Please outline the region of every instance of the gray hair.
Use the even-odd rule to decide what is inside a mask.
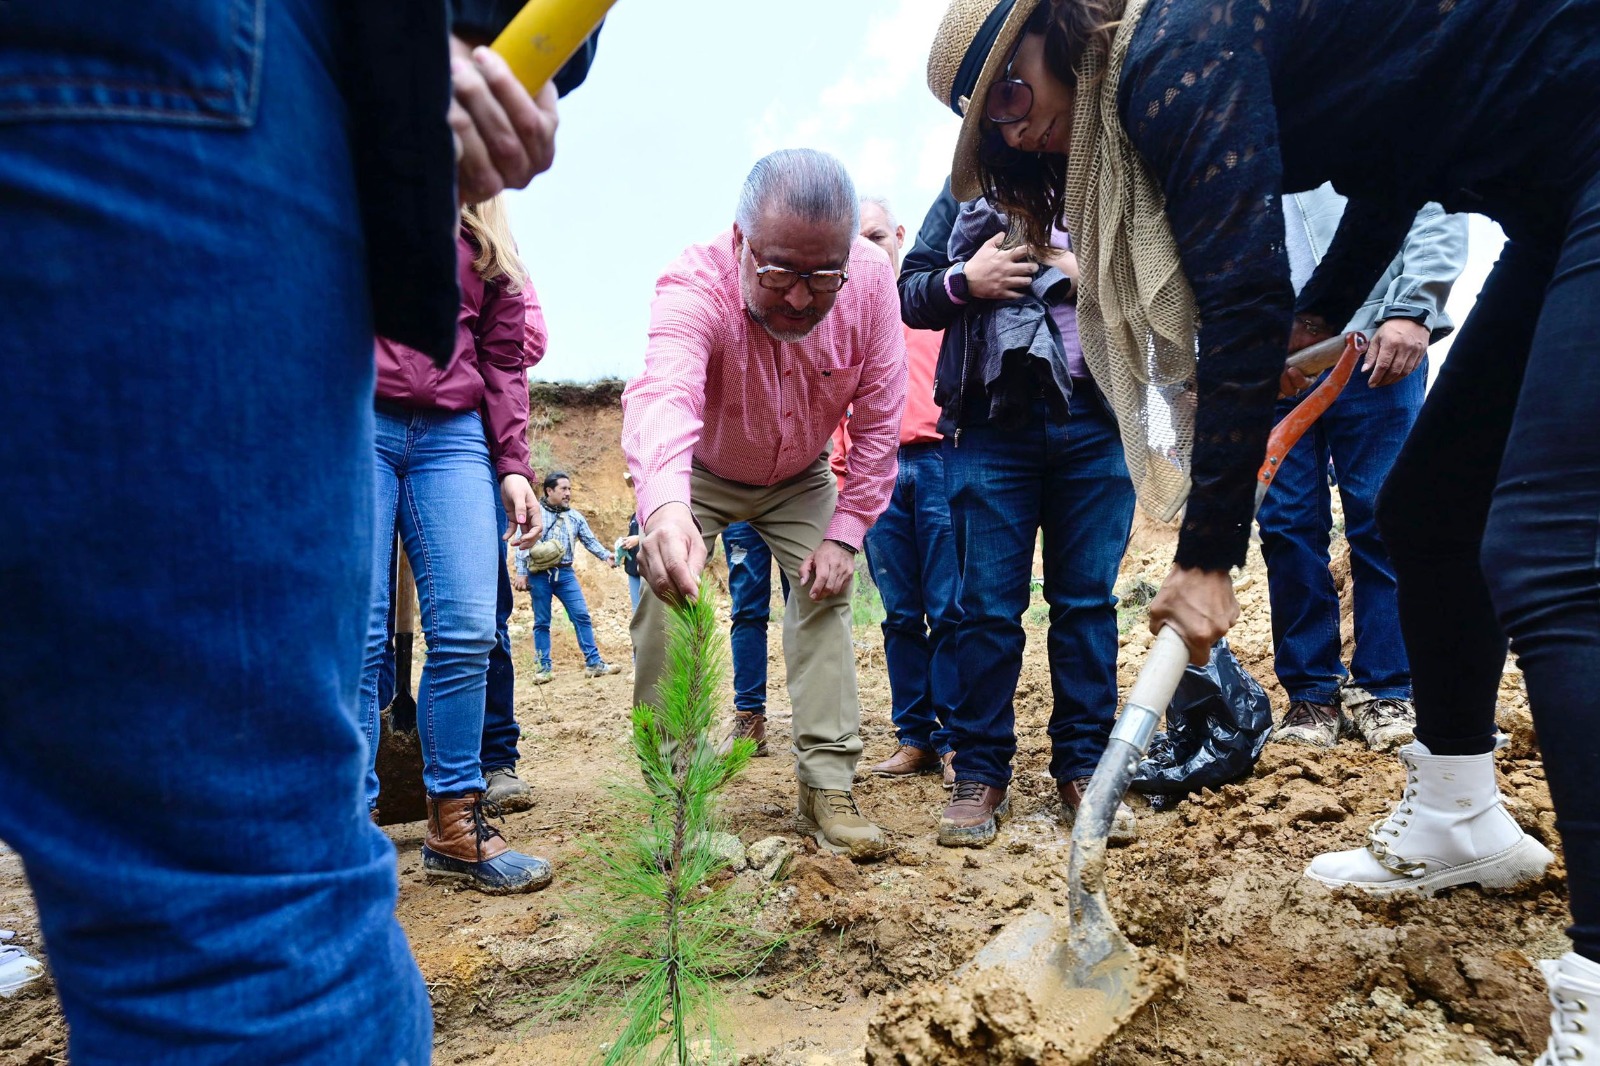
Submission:
[[[874,195],[867,195],[860,198],[860,205],[872,204],[878,207],[883,213],[891,230],[897,229],[899,225],[897,218],[886,197]]]
[[[769,154],[756,163],[743,184],[735,218],[742,232],[749,235],[757,218],[768,206],[777,206],[807,222],[835,222],[847,226],[852,238],[859,228],[859,203],[854,185],[842,163],[832,155],[812,149],[784,149]]]

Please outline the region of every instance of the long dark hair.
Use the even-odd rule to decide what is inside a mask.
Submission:
[[[1027,243],[1041,248],[1050,246],[1054,224],[1062,217],[1066,167],[1066,156],[1020,152],[1007,148],[997,128],[989,128],[980,144],[979,173],[988,201],[1011,214],[1014,228]],[[1102,56],[1107,55],[1126,0],[1046,0],[1032,13],[1024,27],[1024,34],[1044,34],[1044,57],[1051,72],[1076,92],[1080,89],[1079,71],[1085,55],[1092,47]]]

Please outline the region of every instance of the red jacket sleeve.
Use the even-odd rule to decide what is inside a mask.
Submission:
[[[534,480],[527,437],[529,395],[525,370],[527,325],[526,302],[521,293],[508,294],[496,283],[486,283],[475,332],[477,361],[484,386],[482,414],[492,462],[498,479],[515,472]]]
[[[546,353],[548,345],[548,334],[545,319],[542,313],[542,307],[536,292],[530,283],[524,285],[521,294],[525,304],[525,368],[530,368],[538,364]]]

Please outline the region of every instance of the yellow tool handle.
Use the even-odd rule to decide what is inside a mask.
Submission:
[[[531,92],[538,92],[577,51],[599,25],[616,0],[530,0],[492,43],[492,49],[503,57],[520,82]]]

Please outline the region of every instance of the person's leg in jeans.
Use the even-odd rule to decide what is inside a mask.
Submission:
[[[1035,540],[1039,526],[1046,458],[1044,424],[1038,421],[1025,429],[1004,431],[988,425],[963,429],[960,444],[944,451],[952,520],[960,546],[964,577],[960,593],[961,624],[956,637],[960,673],[983,683],[966,685],[949,727],[956,779],[1003,789],[1009,784],[1016,745],[1013,698],[1022,665],[1025,637],[1021,620],[1029,601]]]
[[[1044,596],[1051,610],[1048,640],[1053,700],[1049,731],[1052,742],[1051,775],[1059,783],[1071,783],[1092,774],[1103,752],[1117,711],[1118,630],[1114,587],[1131,528],[1135,497],[1127,473],[1118,425],[1087,381],[1073,393],[1069,422],[1049,421],[1042,498]]]
[[[26,863],[75,1062],[426,1063],[430,1053],[430,1000],[396,918],[395,852],[361,802],[366,750],[355,708],[373,553],[372,328],[362,235],[338,84],[342,68],[335,4],[263,4],[263,23],[194,17],[175,30],[131,7],[41,7],[8,15],[0,73],[31,54],[24,27],[59,17],[51,43],[57,81],[77,74],[87,87],[78,121],[0,120],[1,320],[0,422],[6,426],[0,552],[0,672],[7,680],[0,706],[0,833]],[[146,75],[209,94],[213,128],[191,109],[164,114],[154,92],[137,120],[94,117],[94,82],[129,53],[147,61]],[[114,550],[85,550],[85,529],[116,527]],[[257,92],[228,113],[234,84]]]
[[[1414,725],[1410,663],[1400,631],[1394,567],[1376,524],[1377,497],[1423,404],[1429,364],[1426,358],[1412,374],[1398,382],[1375,389],[1368,386],[1366,375],[1356,373],[1333,408],[1320,421],[1337,471],[1353,582],[1355,646],[1350,667],[1351,688],[1344,694],[1351,727],[1373,750],[1390,751],[1412,740]]]
[[[901,448],[896,482],[886,508],[864,538],[867,561],[886,613],[882,626],[885,662],[891,688],[891,716],[900,748],[887,760],[873,767],[873,773],[885,776],[900,776],[930,771],[938,766],[933,734],[941,728],[931,696],[931,654],[923,600],[921,547],[917,538],[915,473],[905,448]]]
[[[404,475],[406,426],[404,421],[379,412],[374,417],[374,519],[371,543],[373,551],[370,593],[366,618],[365,646],[358,692],[358,705],[368,756],[365,774],[365,805],[369,811],[376,809],[380,788],[376,767],[377,752],[381,738],[381,714],[396,696],[396,674],[393,642],[389,631],[396,534],[401,479]],[[389,680],[386,686],[384,679],[386,670]]]
[[[1262,554],[1267,566],[1275,672],[1291,704],[1273,739],[1329,747],[1337,742],[1344,728],[1338,695],[1346,674],[1341,658],[1339,595],[1330,572],[1331,496],[1328,483],[1329,447],[1321,418],[1285,456],[1258,513]],[[1298,401],[1279,401],[1276,417],[1280,420],[1298,406]]]
[[[1594,373],[1595,338],[1600,335],[1600,177],[1594,179],[1580,199],[1544,300],[1485,530],[1482,561],[1493,601],[1524,676],[1566,857],[1574,949],[1587,959],[1600,963],[1600,806],[1593,790],[1600,764],[1600,735],[1593,710],[1600,687],[1600,437],[1595,431],[1595,415],[1600,409],[1600,377]]]
[[[934,712],[939,724],[931,736],[933,750],[941,756],[950,753],[949,723],[962,694],[956,634],[961,620],[959,601],[960,582],[941,443],[918,447],[915,455],[910,458],[915,496],[916,539],[920,550],[922,603],[929,629],[930,665],[930,692]]]
[[[722,540],[729,573],[730,615],[730,644],[735,711],[746,714],[765,715],[768,662],[768,627],[771,611],[771,584],[772,554],[765,542],[746,521],[732,524],[723,532]]]
[[[553,581],[559,567],[528,574],[528,584],[534,617],[533,640],[538,673],[547,674],[553,669],[551,635]]]
[[[559,566],[550,569],[552,590],[560,600],[575,630],[577,639],[587,666],[593,667],[605,665],[596,644],[592,622],[582,590],[574,571],[571,567]]]
[[[515,675],[508,626],[514,603],[506,562],[506,542],[497,534],[498,556],[495,625],[495,642],[490,651],[485,690],[484,728],[480,753],[480,763],[486,775],[495,770],[513,770],[518,762],[518,743],[521,733],[514,714]],[[508,524],[497,484],[494,491],[500,530]]]
[[[1499,887],[1517,884],[1542,872],[1552,857],[1541,844],[1524,834],[1503,806],[1494,773],[1495,708],[1507,647],[1479,558],[1535,328],[1554,266],[1554,253],[1512,239],[1486,282],[1379,496],[1378,523],[1396,572],[1400,621],[1412,667],[1417,725],[1414,744],[1400,748],[1408,785],[1390,816],[1368,833],[1366,847],[1318,855],[1306,875],[1327,885],[1383,892],[1401,888],[1429,891],[1470,882]],[[1589,750],[1581,739],[1545,732],[1535,715],[1555,795],[1557,752]],[[1532,546],[1543,543],[1531,530],[1519,532]],[[1515,561],[1496,559],[1495,568]],[[1569,871],[1578,869],[1569,853]]]

